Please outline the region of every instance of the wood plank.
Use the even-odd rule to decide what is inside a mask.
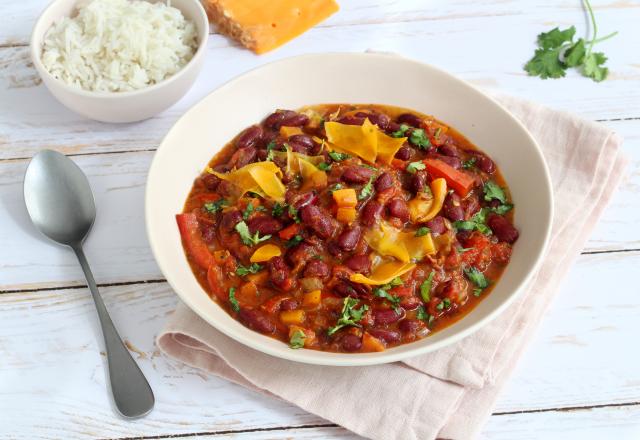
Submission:
[[[577,112],[588,118],[601,119],[640,117],[640,65],[624,43],[636,30],[636,19],[629,9],[603,3],[599,17],[603,31],[614,27],[623,34],[601,45],[610,58],[611,79],[598,85],[573,73],[563,80],[547,81],[527,77],[521,68],[533,52],[533,42],[537,33],[555,24],[582,23],[583,15],[577,2],[567,2],[561,9],[548,3],[534,9],[522,2],[490,2],[482,6],[463,2],[439,2],[426,13],[422,2],[384,2],[378,7],[360,1],[345,4],[343,15],[321,27],[312,30],[276,52],[259,57],[230,43],[219,35],[211,36],[204,70],[189,93],[172,108],[148,121],[136,124],[114,125],[92,122],[72,113],[57,103],[41,83],[30,62],[27,46],[0,48],[0,101],[11,111],[0,113],[0,159],[29,157],[43,147],[56,148],[68,153],[143,150],[155,148],[173,122],[193,104],[214,88],[241,73],[269,61],[309,52],[344,51],[362,52],[367,50],[390,51],[437,65],[481,87],[533,99],[550,106]],[[16,32],[25,32],[26,9],[43,4],[39,1],[22,6],[20,2],[5,2],[0,7],[8,9],[6,16],[14,17],[16,24],[10,19],[7,40],[18,38]],[[500,29],[500,32],[487,32],[487,29]],[[549,22],[551,15],[557,21]]]
[[[182,365],[159,354],[153,341],[176,302],[175,296],[164,282],[103,288],[102,293],[118,329],[131,346],[157,397],[157,407],[148,418],[133,422],[120,420],[114,417],[107,398],[95,313],[87,289],[67,289],[1,294],[0,301],[3,317],[0,323],[0,359],[0,425],[8,438],[64,438],[69,439],[112,438],[246,430],[327,423],[278,400],[259,395]],[[640,371],[636,367],[635,352],[629,348],[629,336],[637,332],[638,301],[635,289],[621,289],[614,295],[603,296],[614,279],[622,285],[632,285],[634,270],[640,263],[640,253],[590,255],[580,257],[558,299],[542,322],[541,329],[496,408],[499,413],[568,407],[637,402],[640,395]]]

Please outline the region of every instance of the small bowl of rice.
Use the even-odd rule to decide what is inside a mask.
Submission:
[[[33,30],[30,47],[32,60],[46,87],[66,107],[79,114],[98,121],[117,123],[133,122],[147,119],[165,110],[176,102],[190,89],[201,69],[204,59],[209,28],[207,15],[199,0],[168,0],[155,2],[142,0],[54,0],[41,15]]]

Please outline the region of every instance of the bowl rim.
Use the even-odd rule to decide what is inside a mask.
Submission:
[[[542,219],[546,224],[542,243],[533,259],[533,263],[525,276],[514,286],[510,295],[500,304],[470,326],[430,345],[418,346],[405,352],[386,351],[371,353],[346,354],[313,350],[323,354],[313,359],[298,355],[299,350],[281,350],[262,344],[258,338],[246,338],[230,327],[220,326],[212,319],[200,311],[188,295],[182,294],[170,275],[171,271],[164,267],[158,257],[159,252],[151,232],[151,222],[154,217],[150,211],[151,185],[146,184],[145,195],[145,224],[148,241],[155,259],[168,284],[183,302],[202,319],[218,331],[244,345],[266,354],[279,358],[305,364],[331,366],[367,366],[394,362],[432,352],[453,344],[474,333],[499,316],[522,292],[524,287],[538,270],[546,253],[550,240],[554,210],[552,184],[550,172],[540,146],[525,126],[508,110],[493,98],[469,83],[435,66],[392,53],[364,52],[326,52],[320,53],[306,54],[288,57],[263,64],[234,77],[210,92],[191,107],[178,119],[167,133],[158,147],[149,168],[147,179],[154,174],[159,161],[158,157],[165,147],[167,139],[182,121],[198,110],[211,95],[232,85],[236,81],[264,68],[279,64],[283,64],[299,60],[327,57],[351,57],[368,58],[377,57],[386,62],[401,59],[444,76],[464,88],[466,92],[488,100],[507,116],[511,121],[517,125],[532,144],[542,166],[547,205],[546,209],[547,215]]]
[[[174,82],[187,73],[184,73],[196,63],[193,63],[205,53],[207,44],[209,32],[209,22],[207,14],[199,0],[184,0],[190,1],[195,4],[198,11],[198,18],[193,20],[197,27],[197,20],[203,27],[203,32],[197,31],[198,35],[198,46],[191,59],[177,72],[171,76],[155,84],[135,90],[119,92],[91,91],[72,86],[59,79],[54,77],[44,66],[41,60],[42,53],[42,45],[44,38],[50,27],[43,31],[41,41],[37,41],[36,30],[41,26],[45,16],[59,3],[67,0],[52,0],[42,12],[39,16],[34,25],[30,36],[29,49],[31,60],[36,68],[41,77],[45,76],[52,80],[57,86],[63,89],[67,92],[89,98],[95,98],[114,99],[128,97],[133,97],[157,90]],[[74,10],[79,0],[68,0],[74,4]],[[39,46],[40,54],[36,53],[36,46]]]

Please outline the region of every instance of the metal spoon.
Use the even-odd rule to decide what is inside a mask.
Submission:
[[[73,249],[83,270],[97,310],[105,342],[112,395],[118,412],[124,417],[135,418],[148,414],[154,406],[154,396],[150,385],[124,345],[111,320],[99,292],[82,248],[82,243],[92,226],[96,215],[95,205],[92,192],[87,178],[78,166],[64,155],[50,150],[43,150],[34,156],[27,169],[24,181],[24,197],[27,209],[34,225],[49,238]]]

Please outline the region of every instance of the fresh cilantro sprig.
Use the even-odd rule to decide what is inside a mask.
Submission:
[[[267,211],[266,210],[263,206],[254,207],[253,203],[248,203],[243,213],[243,218],[244,220],[248,220],[248,219],[253,212]]]
[[[403,285],[402,281],[399,277],[395,277],[391,282],[384,285],[373,290],[374,296],[385,299],[390,302],[394,311],[399,312],[399,305],[401,301],[400,297],[390,294],[388,290],[398,286]]]
[[[420,293],[422,298],[425,303],[429,302],[431,298],[430,294],[432,289],[432,284],[435,273],[435,271],[431,271],[431,272],[428,277],[424,280],[420,287]]]
[[[434,316],[426,312],[424,306],[420,305],[417,310],[416,317],[416,318],[425,322],[426,322],[429,327],[430,327],[435,318]]]
[[[228,292],[228,296],[231,307],[235,312],[239,312],[240,310],[240,306],[235,296],[235,291],[236,291],[235,287],[231,287]]]
[[[294,237],[285,242],[285,247],[288,248],[294,247],[304,240],[303,236],[299,235],[295,235]]]
[[[224,206],[228,206],[229,204],[227,200],[225,199],[219,199],[217,200],[212,202],[208,202],[203,205],[203,208],[208,212],[213,214],[214,213],[221,211]]]
[[[275,141],[272,140],[267,146],[266,148],[267,152],[267,155],[265,159],[267,161],[273,161],[274,157],[274,151],[277,145]]]
[[[472,216],[470,220],[462,221],[457,221],[452,224],[458,230],[477,230],[483,234],[488,235],[492,233],[491,229],[486,225],[486,218],[489,211],[490,213],[490,209],[485,207],[480,210]]]
[[[429,227],[424,226],[418,228],[415,233],[415,236],[418,237],[424,236],[430,233],[431,231]]]
[[[583,0],[591,22],[593,35],[590,41],[580,38],[574,42],[576,30],[574,26],[561,30],[557,27],[548,32],[539,34],[537,42],[539,46],[536,50],[532,59],[523,68],[532,76],[539,76],[543,79],[564,77],[568,68],[578,68],[583,75],[597,82],[603,81],[607,77],[609,70],[604,65],[608,58],[601,52],[593,52],[594,45],[615,36],[619,32],[614,32],[602,38],[597,38],[597,25],[592,7],[589,0]]]
[[[278,202],[275,202],[272,209],[272,215],[274,218],[278,218],[282,216],[284,212],[285,205],[282,204]]]
[[[507,202],[507,198],[505,193],[503,189],[498,185],[494,182],[490,180],[485,183],[483,187],[484,197],[484,201],[498,200],[501,204],[505,204]]]
[[[415,129],[411,131],[409,138],[410,143],[420,148],[425,149],[429,148],[431,146],[431,142],[423,129]]]
[[[463,162],[462,164],[462,168],[465,169],[469,170],[474,168],[477,160],[475,157],[473,157],[468,160]]]
[[[409,126],[405,124],[401,124],[398,130],[394,131],[391,135],[391,137],[396,138],[400,138],[405,136],[406,131],[410,128]]]
[[[332,160],[337,161],[337,162],[345,160],[350,158],[351,156],[345,153],[341,153],[336,151],[332,151],[328,153]]]
[[[471,268],[464,269],[464,273],[466,276],[476,287],[473,292],[476,297],[480,295],[484,289],[490,285],[490,281],[486,278],[484,274],[474,267],[469,267]]]
[[[257,263],[253,263],[249,266],[245,266],[239,265],[238,266],[236,270],[236,274],[239,276],[245,276],[249,274],[255,274],[261,270],[262,270],[263,266]]]
[[[256,231],[252,237],[248,227],[244,220],[236,224],[235,229],[238,233],[243,243],[248,246],[252,246],[267,240],[271,238],[271,235],[266,235],[260,238],[259,231]]]
[[[295,349],[299,349],[304,347],[304,345],[306,338],[306,334],[301,330],[297,330],[292,333],[289,343],[290,348]]]
[[[317,167],[319,169],[322,171],[330,171],[331,169],[331,165],[325,162],[322,162],[318,164]]]
[[[360,326],[359,322],[362,318],[364,314],[369,308],[367,305],[363,305],[358,309],[354,308],[358,303],[357,298],[347,297],[344,300],[341,316],[338,320],[335,326],[328,329],[328,335],[331,336],[344,327],[349,326]]]
[[[374,174],[364,186],[363,186],[358,195],[358,200],[364,200],[370,197],[373,193],[373,181],[375,176]]]
[[[406,170],[408,172],[412,174],[415,174],[418,170],[423,170],[427,167],[424,163],[420,161],[415,161],[417,162],[412,162],[407,165]]]

